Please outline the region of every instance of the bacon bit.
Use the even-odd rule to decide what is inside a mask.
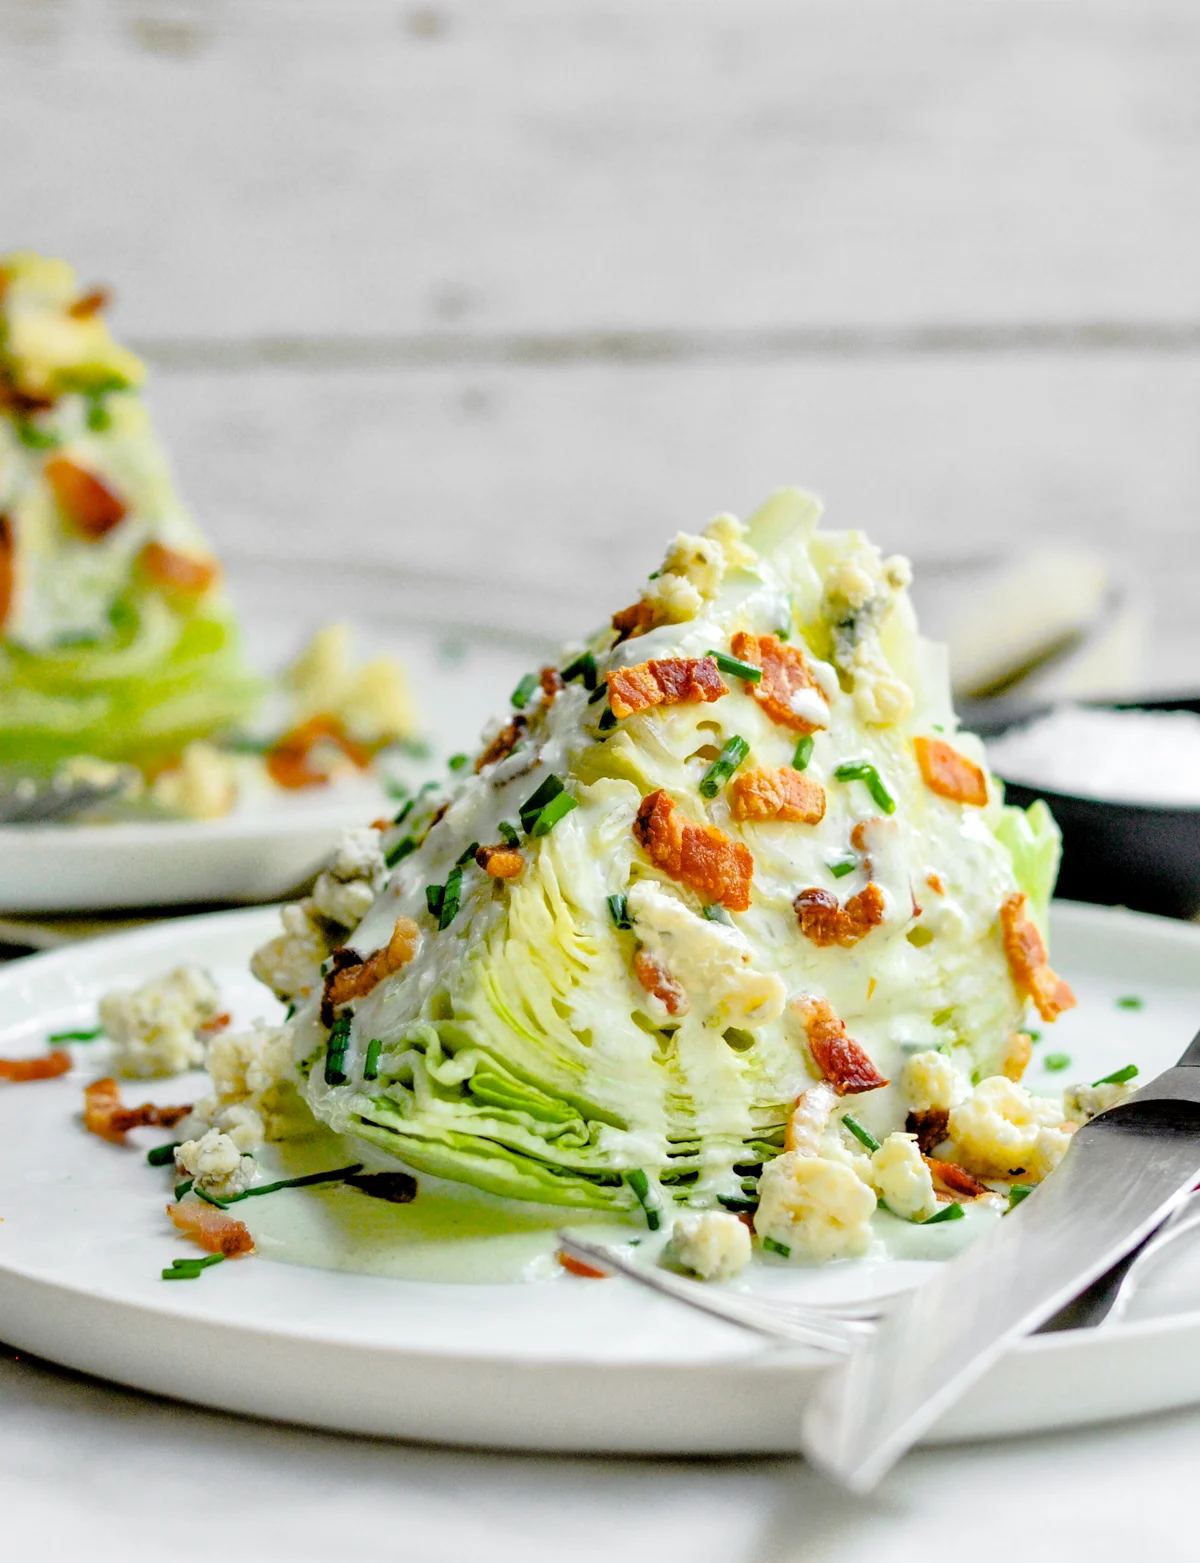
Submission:
[[[729,693],[714,660],[706,656],[701,658],[670,658],[650,661],[606,673],[612,713],[620,720],[651,706],[714,702]]]
[[[926,883],[936,894],[944,896],[945,892],[943,883],[939,875],[935,872],[930,872],[926,877]]]
[[[948,1131],[949,1111],[945,1109],[934,1108],[919,1112],[910,1111],[906,1116],[905,1130],[916,1137],[918,1148],[924,1156],[928,1157],[940,1143],[946,1139]]]
[[[482,846],[475,852],[475,861],[490,878],[505,880],[516,878],[521,874],[525,865],[525,860],[521,851],[500,844],[495,845]]]
[[[206,1040],[210,1039],[228,1027],[231,1023],[232,1017],[229,1012],[223,1012],[213,1016],[197,1027],[197,1036]]]
[[[199,597],[211,588],[220,577],[220,567],[214,559],[204,559],[179,552],[153,540],[141,550],[140,562],[147,576],[158,585],[186,596]]]
[[[864,1049],[847,1034],[844,1024],[826,999],[806,996],[793,1001],[792,1007],[803,1023],[810,1052],[819,1071],[839,1096],[862,1093],[888,1084]]]
[[[1061,1013],[1074,1007],[1077,1001],[1069,985],[1055,973],[1048,963],[1046,949],[1039,930],[1027,913],[1028,896],[1021,892],[1012,892],[1003,902],[1000,913],[1003,944],[1013,981],[1019,993],[1032,1000],[1042,1020],[1051,1022]]]
[[[558,1263],[570,1274],[585,1278],[600,1279],[610,1278],[608,1272],[601,1270],[576,1259],[560,1249],[557,1254]]]
[[[541,670],[539,680],[543,695],[543,706],[548,709],[564,686],[564,682],[558,670],[550,665]]]
[[[929,790],[948,800],[977,807],[986,806],[988,799],[987,779],[984,770],[943,740],[917,736],[912,742],[924,781]]]
[[[175,1227],[201,1248],[211,1253],[221,1253],[228,1259],[255,1254],[255,1246],[251,1233],[244,1223],[226,1212],[200,1200],[168,1204],[166,1211]]]
[[[523,736],[527,726],[527,719],[517,714],[496,736],[475,762],[474,771],[478,773],[488,766],[506,758],[512,753]]]
[[[12,522],[7,515],[0,514],[0,630],[2,630],[12,606],[15,594],[15,545]]]
[[[826,803],[825,791],[820,784],[789,766],[771,770],[761,769],[742,773],[735,778],[730,788],[732,816],[738,822],[767,820],[815,825],[824,817]]]
[[[1001,1071],[1006,1077],[1015,1082],[1020,1081],[1032,1057],[1032,1039],[1026,1032],[1014,1031],[1007,1040],[1005,1053],[1001,1062]]]
[[[51,410],[54,406],[56,400],[52,395],[32,393],[19,388],[6,379],[0,370],[0,409],[8,410],[20,416],[25,417]]]
[[[67,312],[71,317],[81,320],[88,319],[107,308],[111,302],[111,293],[107,288],[97,287],[82,296],[69,306]]]
[[[399,971],[413,959],[419,939],[419,927],[412,919],[401,917],[396,920],[388,945],[361,961],[352,950],[344,948],[335,952],[335,968],[325,979],[321,1011],[322,1022],[327,1026],[332,1025],[334,1009],[354,999],[366,997],[381,981]]]
[[[735,658],[762,668],[762,680],[746,687],[774,722],[803,734],[810,734],[818,730],[822,724],[812,722],[794,712],[791,702],[793,695],[803,689],[814,688],[824,697],[802,653],[796,648],[781,642],[773,635],[757,636],[747,632],[739,632],[732,637],[731,648]]]
[[[718,901],[730,911],[748,911],[754,863],[749,850],[713,826],[695,824],[681,817],[669,795],[661,788],[642,800],[633,827],[634,836],[656,865],[709,901]]]
[[[393,825],[393,821],[387,818],[380,817],[374,820],[370,823],[370,828],[378,832],[382,833],[390,829]]]
[[[656,613],[652,606],[639,599],[638,602],[612,616],[611,623],[618,636],[617,645],[629,638],[635,638],[647,632],[656,625]]]
[[[645,991],[660,1001],[671,1016],[682,1016],[688,1013],[690,1006],[686,992],[680,984],[671,974],[660,959],[643,949],[639,949],[634,958],[634,970],[640,984]]]
[[[72,1067],[72,1058],[66,1049],[56,1049],[45,1054],[29,1059],[0,1059],[0,1078],[16,1083],[55,1078],[69,1071]]]
[[[123,1144],[128,1130],[145,1126],[172,1128],[192,1111],[191,1104],[163,1107],[148,1103],[129,1109],[122,1104],[119,1083],[109,1076],[89,1084],[84,1091],[84,1123],[87,1130],[113,1143]]]
[[[266,764],[268,772],[277,785],[289,790],[327,785],[329,776],[311,764],[313,750],[323,744],[333,745],[358,768],[366,770],[372,758],[368,749],[348,736],[340,720],[329,715],[316,715],[284,735],[266,753]]]
[[[793,904],[802,933],[820,948],[834,945],[852,947],[883,922],[885,903],[882,889],[873,881],[841,906],[832,892],[816,887],[804,890],[795,897]]]
[[[938,1192],[974,1199],[991,1192],[987,1186],[975,1178],[958,1164],[937,1159],[924,1153],[923,1158],[931,1173]]]
[[[47,461],[43,470],[59,508],[85,537],[93,541],[101,539],[121,522],[127,514],[127,508],[123,500],[96,475],[64,457],[56,456]]]

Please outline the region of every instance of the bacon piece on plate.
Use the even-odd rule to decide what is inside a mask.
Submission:
[[[753,859],[748,849],[714,826],[696,824],[682,817],[666,790],[660,789],[643,799],[632,827],[635,838],[658,867],[708,901],[718,901],[730,911],[746,911],[750,905],[750,888],[753,872]]]
[[[929,790],[948,800],[977,807],[986,806],[988,799],[987,779],[984,770],[943,740],[921,736],[913,739],[913,746],[924,781]]]
[[[573,1275],[585,1278],[598,1279],[604,1279],[609,1278],[608,1272],[599,1269],[576,1259],[560,1249],[557,1254],[558,1261],[564,1270]]]
[[[158,585],[186,596],[200,597],[219,579],[220,569],[216,561],[186,554],[170,548],[157,541],[152,541],[141,550],[140,563],[148,577]]]
[[[656,705],[711,703],[727,694],[728,690],[713,659],[707,656],[699,658],[664,658],[610,671],[606,675],[613,715],[620,719]]]
[[[267,770],[277,785],[291,791],[328,784],[329,776],[325,770],[313,764],[313,751],[322,746],[334,747],[346,756],[358,769],[364,770],[370,765],[371,755],[367,748],[349,737],[339,719],[326,715],[316,715],[281,737],[266,754]]]
[[[0,1059],[0,1078],[16,1083],[55,1078],[69,1071],[73,1065],[70,1053],[65,1049],[55,1049],[45,1054],[23,1059]]]
[[[793,699],[801,690],[813,690],[823,703],[825,698],[801,651],[778,640],[776,636],[740,632],[732,637],[731,647],[734,658],[762,669],[762,678],[757,684],[747,684],[748,690],[772,720],[801,734],[810,734],[827,725],[822,721],[813,721],[793,708]]]
[[[1003,944],[1013,981],[1019,993],[1031,1000],[1043,1020],[1049,1022],[1065,1011],[1075,1007],[1077,1001],[1069,985],[1055,973],[1048,963],[1046,949],[1038,928],[1028,914],[1028,896],[1022,892],[1012,892],[1002,903],[1000,919]]]
[[[43,470],[60,510],[85,537],[93,541],[101,539],[124,519],[128,509],[123,500],[98,476],[64,457],[56,456],[47,461]]]
[[[522,873],[525,863],[524,855],[514,848],[499,844],[479,847],[475,854],[475,861],[491,879],[511,879],[517,877]]]
[[[200,1247],[210,1253],[220,1253],[229,1259],[254,1254],[255,1247],[251,1233],[244,1223],[202,1200],[189,1200],[166,1205],[167,1212],[176,1227]]]
[[[474,769],[477,774],[487,766],[507,758],[514,750],[525,733],[527,722],[523,716],[518,715],[513,718],[491,741],[475,762]]]
[[[12,522],[7,515],[0,514],[0,630],[2,630],[11,609],[15,595],[15,567],[14,563],[15,545]]]
[[[926,1156],[931,1155],[936,1146],[947,1138],[949,1113],[946,1109],[932,1108],[920,1112],[910,1111],[906,1116],[905,1130],[916,1137],[919,1150]]]
[[[685,990],[657,957],[643,949],[638,951],[634,959],[634,969],[639,983],[645,991],[660,1001],[671,1016],[681,1016],[687,1014],[690,1006]]]
[[[844,1024],[827,999],[805,996],[793,1001],[792,1007],[804,1026],[809,1049],[818,1070],[839,1096],[861,1093],[879,1088],[888,1084],[864,1049],[848,1035]]]
[[[192,1111],[191,1103],[165,1107],[147,1103],[134,1107],[124,1107],[118,1082],[109,1076],[87,1085],[84,1094],[84,1124],[89,1131],[113,1143],[122,1144],[129,1129],[146,1126],[172,1128]]]
[[[612,626],[618,635],[618,644],[629,638],[635,638],[647,632],[655,626],[656,616],[654,608],[646,602],[640,600],[629,607],[614,614],[611,620]]]
[[[833,946],[852,947],[883,922],[885,907],[884,896],[880,886],[873,881],[841,906],[833,892],[815,887],[804,890],[795,897],[793,904],[802,933],[819,947]]]
[[[825,792],[820,784],[788,766],[775,769],[758,769],[740,774],[733,781],[730,788],[731,811],[734,819],[741,822],[773,821],[818,824],[824,816],[826,804]]]
[[[932,1175],[935,1185],[941,1191],[972,1200],[992,1191],[958,1164],[924,1154],[924,1159]]]
[[[335,969],[329,973],[325,981],[322,1006],[323,1024],[332,1025],[334,1009],[354,999],[366,997],[379,983],[401,969],[411,961],[416,951],[420,935],[419,925],[405,917],[396,920],[388,945],[376,951],[365,959],[359,959],[352,950],[344,948],[335,953]]]

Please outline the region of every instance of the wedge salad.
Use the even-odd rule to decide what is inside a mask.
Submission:
[[[242,787],[316,785],[347,769],[364,769],[382,746],[413,734],[415,723],[401,673],[388,658],[355,667],[344,630],[326,629],[272,693],[247,664],[217,558],[180,499],[140,393],[146,373],[140,360],[114,340],[105,321],[106,289],[83,290],[67,262],[18,251],[0,258],[0,777],[46,778],[65,765],[94,780],[115,762],[126,766],[130,792],[144,792],[160,811],[205,817],[228,812]]]
[[[325,1125],[360,1164],[411,1178],[471,1187],[483,1197],[597,1214],[671,1237],[664,1257],[706,1277],[729,1277],[757,1252],[798,1263],[853,1258],[871,1249],[880,1216],[911,1226],[952,1222],[974,1204],[1002,1212],[1056,1167],[1077,1124],[1121,1098],[1134,1071],[1051,1098],[1020,1084],[1033,1047],[1029,1019],[1051,1023],[1075,998],[1048,963],[1044,933],[1059,844],[1049,811],[1006,808],[977,739],[956,727],[943,651],[920,637],[908,595],[909,567],[854,532],[822,532],[815,500],[786,489],[743,525],[723,515],[699,535],[679,534],[637,601],[556,664],[525,677],[468,768],[408,799],[392,821],[350,834],[307,900],[283,909],[281,934],[256,952],[252,970],[289,1008],[285,1024],[214,1034],[206,1049],[211,1088],[181,1127],[174,1155],[183,1190],[174,1217],[211,1228],[268,1178],[254,1158],[265,1142]],[[198,976],[176,973],[174,1039],[153,1033],[163,1003],[126,996],[104,1019],[125,1073],[151,1075],[189,1066],[219,1001]]]

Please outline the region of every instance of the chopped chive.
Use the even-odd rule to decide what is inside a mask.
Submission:
[[[527,833],[545,806],[564,791],[564,784],[556,774],[550,772],[519,808],[519,815],[521,826]]]
[[[59,1044],[69,1042],[90,1042],[104,1035],[103,1027],[91,1029],[58,1032],[50,1034],[47,1039],[50,1044]]]
[[[105,432],[111,427],[112,417],[101,396],[97,395],[88,399],[86,418],[87,426],[92,432]]]
[[[790,1259],[791,1250],[789,1246],[781,1243],[769,1236],[764,1236],[761,1240],[761,1245],[764,1251],[772,1253],[784,1259]]]
[[[413,758],[420,759],[430,758],[431,750],[429,743],[423,739],[411,737],[405,737],[395,741],[394,746],[403,753]]]
[[[758,1201],[754,1199],[728,1196],[718,1196],[718,1203],[725,1209],[733,1213],[754,1213],[758,1207]]]
[[[918,926],[910,931],[906,936],[908,942],[915,948],[924,948],[933,942],[934,934],[928,927]]]
[[[466,864],[475,857],[480,845],[479,841],[473,841],[459,856],[456,860],[456,866],[462,866]]]
[[[1040,1042],[1042,1038],[1042,1032],[1038,1030],[1028,1029],[1026,1033],[1029,1037],[1031,1044],[1036,1044]]]
[[[533,838],[545,836],[566,815],[577,807],[577,802],[569,793],[561,792],[543,807],[528,828],[528,834]]]
[[[812,734],[801,737],[797,742],[791,763],[792,768],[802,772],[807,769],[811,759],[814,745],[814,738]]]
[[[699,791],[702,797],[710,800],[715,798],[749,754],[749,744],[737,734],[726,741],[718,757],[707,769],[699,784]]]
[[[585,651],[582,655],[573,660],[568,666],[560,670],[560,675],[566,684],[578,678],[582,680],[586,689],[591,691],[596,689],[598,675],[594,655],[589,651]]]
[[[837,767],[834,774],[838,781],[860,780],[864,782],[877,806],[887,815],[894,813],[896,806],[895,800],[884,783],[876,767],[867,760],[845,762]]]
[[[1014,1183],[1009,1188],[1006,1213],[1010,1212],[1033,1192],[1033,1186]]]
[[[732,919],[724,906],[718,902],[705,904],[702,908],[702,916],[708,921],[725,925],[730,927],[734,926]]]
[[[714,660],[721,671],[750,683],[758,684],[763,676],[761,667],[741,661],[727,654],[711,649],[706,654]]]
[[[502,819],[497,826],[498,833],[506,845],[510,847],[516,847],[519,843],[520,838],[517,830],[511,823]]]
[[[518,710],[524,710],[534,692],[539,686],[539,676],[534,673],[528,673],[521,679],[510,697],[512,706]]]
[[[644,1211],[649,1229],[658,1231],[660,1224],[660,1212],[650,1201],[651,1196],[648,1177],[642,1169],[634,1169],[625,1174],[625,1180]]]
[[[949,1022],[953,1014],[953,1010],[948,1008],[935,1012],[932,1017],[932,1024],[936,1027],[944,1026]]]
[[[844,1113],[841,1119],[842,1125],[869,1151],[873,1153],[881,1148],[881,1142],[855,1118],[848,1113]]]
[[[440,902],[438,913],[438,931],[444,931],[449,928],[457,914],[460,906],[463,871],[461,867],[455,867],[448,876]]]
[[[615,727],[617,719],[610,706],[604,710],[600,716],[598,723],[598,727],[600,731],[608,731]]]
[[[936,723],[932,724],[932,730],[940,734],[944,734],[945,730],[944,725]]]
[[[220,1210],[225,1210],[227,1206],[226,1202],[212,1195],[203,1189],[198,1184],[194,1184],[192,1191],[198,1198]]]
[[[341,1182],[363,1171],[363,1164],[354,1164],[327,1172],[310,1174],[293,1178],[281,1180],[268,1184],[248,1189],[230,1197],[225,1203],[230,1204],[249,1198],[273,1193],[283,1189],[304,1187],[333,1182]]]
[[[1126,995],[1117,998],[1116,1003],[1117,1007],[1125,1010],[1141,1010],[1144,1006],[1144,1001],[1141,997],[1134,995]]]
[[[352,1019],[348,1014],[336,1018],[327,1043],[324,1071],[324,1083],[335,1086],[344,1084],[348,1078],[345,1069],[346,1056],[348,1052]]]
[[[853,855],[848,855],[830,862],[830,871],[834,878],[844,877],[854,871],[859,865],[859,859]]]
[[[964,1218],[965,1212],[960,1202],[953,1201],[919,1224],[927,1225],[944,1223]]]
[[[430,884],[425,887],[425,894],[427,905],[427,909],[434,918],[440,918],[445,892],[445,886],[440,884]]]
[[[1052,1052],[1043,1056],[1043,1065],[1046,1070],[1054,1072],[1059,1072],[1069,1067],[1071,1063],[1070,1055],[1062,1052]]]
[[[152,1166],[162,1166],[173,1165],[175,1157],[175,1151],[180,1141],[156,1147],[150,1150],[146,1156],[147,1163]]]
[[[1124,1084],[1136,1077],[1140,1071],[1135,1064],[1130,1064],[1093,1083],[1095,1087],[1105,1084]]]
[[[395,778],[385,778],[384,785],[385,793],[395,801],[402,801],[408,798],[410,794],[410,787],[405,783]]]
[[[411,836],[406,836],[387,850],[385,854],[385,862],[388,868],[394,868],[405,858],[417,850],[418,844],[417,840]]]
[[[607,903],[611,919],[615,927],[620,930],[626,930],[632,927],[627,908],[627,897],[622,894],[615,894],[607,897]]]
[[[173,1195],[175,1202],[178,1202],[192,1189],[194,1180],[189,1178],[178,1183],[174,1186]]]
[[[21,443],[29,449],[42,450],[54,448],[59,444],[58,435],[42,430],[25,418],[16,418],[15,423],[16,432]]]
[[[363,1081],[375,1081],[378,1077],[379,1065],[383,1044],[382,1039],[373,1039],[368,1043],[362,1073]]]
[[[605,697],[608,693],[608,687],[607,682],[602,682],[597,684],[589,696],[588,703],[589,706],[596,703]]]
[[[297,1005],[295,1001],[290,1001],[287,1006],[285,1012],[285,1020],[291,1020],[297,1011]]]
[[[400,825],[404,823],[415,807],[417,799],[413,797],[397,812],[392,821],[393,825]]]
[[[178,1258],[172,1261],[172,1265],[161,1272],[162,1280],[188,1280],[198,1278],[202,1271],[224,1261],[226,1256],[221,1252],[200,1258]]]
[[[459,771],[469,763],[469,756],[464,753],[457,753],[450,757],[447,763],[449,771],[454,772]]]

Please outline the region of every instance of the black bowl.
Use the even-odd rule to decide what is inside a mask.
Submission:
[[[1063,858],[1056,894],[1064,898],[1113,905],[1189,920],[1200,916],[1200,807],[1149,805],[1104,801],[1066,795],[1005,780],[1006,801],[1025,807],[1043,797],[1063,833]],[[986,738],[996,737],[1047,709],[987,713],[977,707],[963,721]],[[1200,714],[1200,696],[1129,702],[1080,702],[1089,706],[1111,709],[1185,710]]]

